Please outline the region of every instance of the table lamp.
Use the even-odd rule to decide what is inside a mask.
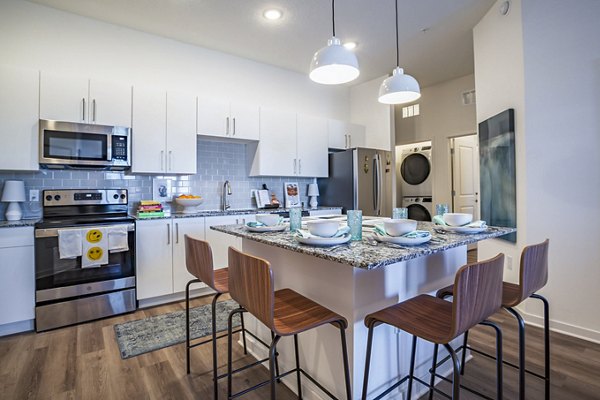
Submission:
[[[21,220],[22,216],[22,212],[19,202],[25,202],[25,189],[23,181],[13,180],[7,180],[4,184],[3,192],[1,200],[3,202],[9,202],[5,215],[8,221],[16,221]]]
[[[318,186],[316,183],[312,183],[308,185],[308,195],[310,198],[309,204],[311,208],[312,209],[316,209],[318,204],[317,200],[317,196],[319,196],[319,191]]]

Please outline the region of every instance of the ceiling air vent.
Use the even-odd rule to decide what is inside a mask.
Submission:
[[[476,102],[476,94],[474,88],[473,90],[467,91],[462,93],[462,104],[464,105],[468,105],[475,104]]]

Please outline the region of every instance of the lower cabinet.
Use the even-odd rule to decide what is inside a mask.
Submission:
[[[185,234],[196,239],[205,240],[205,223],[204,218],[178,218],[172,220],[173,224],[173,251],[172,255],[173,269],[173,292],[176,293],[185,291],[186,284],[195,277],[187,271],[185,256]],[[197,289],[207,286],[202,283],[196,283],[190,288]]]
[[[0,275],[0,325],[29,320],[33,320],[35,316],[35,283],[34,260],[34,236],[32,227],[19,227],[15,228],[0,228]]]
[[[242,239],[237,237],[210,229],[211,226],[223,225],[242,224],[249,222],[254,222],[255,218],[254,214],[249,214],[245,215],[235,215],[212,217],[206,217],[206,240],[210,243],[213,255],[213,260],[214,268],[217,269],[227,267],[228,263],[228,248],[232,246],[240,250],[242,249]]]

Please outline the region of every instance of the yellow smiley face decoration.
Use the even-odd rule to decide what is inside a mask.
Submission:
[[[102,258],[103,252],[102,248],[98,247],[92,247],[87,251],[87,255],[88,259],[93,260],[93,261],[98,260]]]
[[[103,235],[101,231],[96,229],[94,229],[87,232],[86,239],[89,243],[97,243],[101,241]]]

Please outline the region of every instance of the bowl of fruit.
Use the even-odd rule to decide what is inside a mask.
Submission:
[[[197,206],[203,203],[203,199],[201,196],[191,195],[182,194],[182,195],[175,197],[175,203],[182,207],[182,213],[193,213],[197,212]]]

